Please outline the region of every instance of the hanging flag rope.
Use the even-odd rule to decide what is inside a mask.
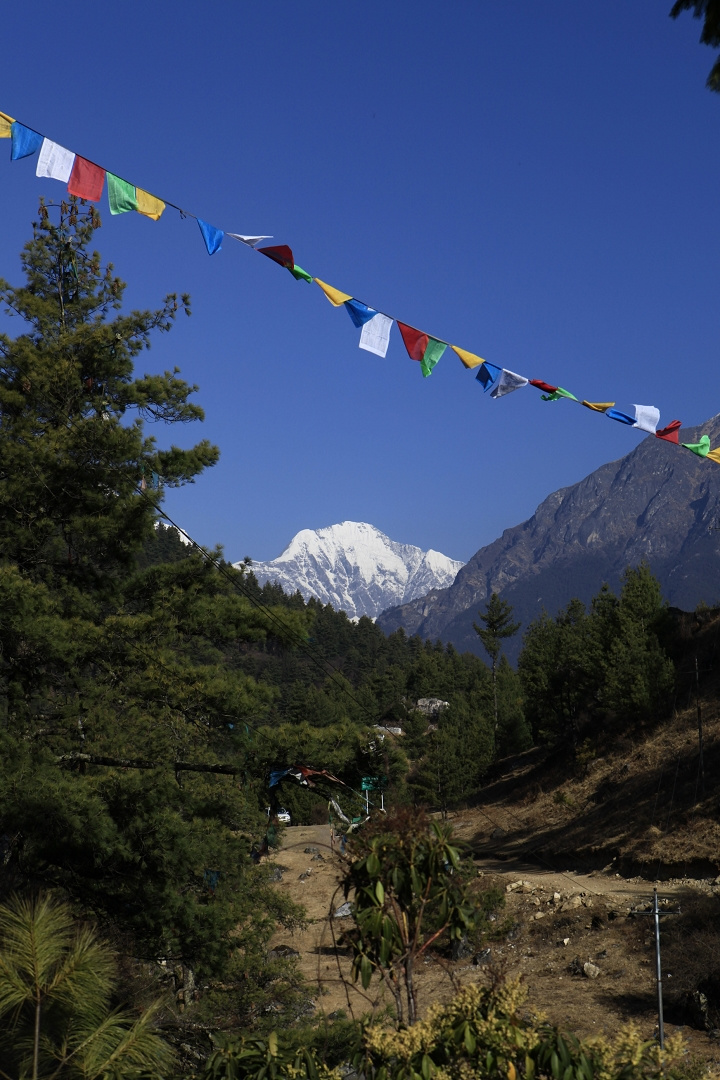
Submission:
[[[397,323],[409,356],[420,363],[422,375],[428,378],[449,346],[467,369],[479,368],[476,378],[491,397],[497,399],[529,384],[543,391],[542,401],[554,401],[564,398],[577,402],[590,410],[689,450],[698,456],[720,463],[720,447],[711,451],[709,437],[704,434],[698,443],[680,443],[678,435],[681,424],[677,419],[658,431],[660,412],[655,406],[634,405],[634,415],[617,410],[614,402],[593,402],[582,400],[563,388],[540,380],[532,379],[489,363],[476,354],[406,324],[315,277],[295,263],[292,249],[286,245],[258,247],[259,243],[272,237],[225,232],[166,199],[160,199],[91,161],[63,147],[5,113],[0,111],[0,138],[9,138],[11,145],[11,160],[15,161],[38,154],[36,176],[65,182],[70,195],[93,202],[100,200],[107,177],[109,207],[112,215],[135,211],[157,222],[167,206],[197,221],[208,253],[212,255],[221,250],[223,235],[228,235],[287,269],[295,279],[317,284],[334,307],[345,306],[354,325],[361,330],[360,348],[385,358],[393,322]]]

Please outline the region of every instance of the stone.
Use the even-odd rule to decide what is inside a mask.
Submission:
[[[304,854],[318,854],[319,852],[318,847],[311,845],[304,847]]]
[[[586,962],[583,966],[583,972],[586,977],[593,979],[597,978],[600,974],[600,968],[591,962]]]
[[[317,853],[313,855],[311,861],[324,861],[324,857],[321,853],[317,852]]]
[[[282,882],[283,878],[283,874],[281,870],[278,866],[274,866],[270,871],[267,880],[272,883]]]
[[[310,867],[306,871],[302,872],[299,876],[299,881],[304,881],[310,878],[312,874]]]
[[[268,959],[288,958],[300,956],[299,951],[287,945],[281,944],[268,951]]]
[[[333,918],[344,918],[352,916],[352,907],[350,902],[344,902],[333,914]]]
[[[473,965],[478,966],[483,966],[489,963],[491,959],[492,953],[491,949],[489,947],[482,950],[475,955],[472,960]]]
[[[474,953],[474,949],[468,939],[467,935],[463,935],[460,939],[453,939],[451,947],[451,956],[454,961],[469,959]]]
[[[523,887],[523,881],[519,880],[506,885],[506,892],[508,893],[519,890]]]

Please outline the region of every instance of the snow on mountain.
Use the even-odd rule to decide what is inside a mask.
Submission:
[[[265,562],[252,562],[252,570],[260,583],[277,581],[286,592],[300,591],[305,598],[315,597],[352,617],[367,615],[373,618],[386,608],[408,602],[434,589],[450,586],[463,564],[434,550],[424,551],[417,547],[393,541],[370,524],[348,521],[316,530],[301,530],[277,559]]]

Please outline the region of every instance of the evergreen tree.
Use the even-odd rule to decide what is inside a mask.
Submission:
[[[501,598],[493,591],[484,611],[478,613],[483,626],[472,624],[491,660],[494,707],[494,729],[497,734],[499,720],[498,711],[497,666],[502,648],[502,641],[515,635],[520,628],[520,624],[512,622],[512,606]]]
[[[274,915],[292,923],[297,915],[250,865],[249,849],[264,827],[254,749],[245,720],[267,715],[275,693],[237,668],[244,642],[305,633],[304,611],[283,611],[279,622],[256,610],[232,587],[241,574],[225,566],[223,574],[195,552],[163,562],[145,556],[159,540],[153,525],[164,486],[191,482],[218,454],[206,441],[189,450],[159,450],[143,430],[146,419],[180,424],[203,417],[177,371],[135,377],[132,362],[149,343],[151,332],[169,330],[178,302],[170,296],[158,311],[121,313],[123,285],[89,248],[100,218],[73,200],[42,212],[23,256],[26,284],[16,289],[0,282],[0,294],[10,312],[24,321],[18,338],[0,337],[0,700],[3,725],[0,761],[0,832],[9,839],[2,889],[50,882],[133,940],[138,953],[209,973],[224,969],[250,938],[257,949],[270,936]],[[254,925],[254,935],[237,936],[237,924]],[[159,475],[161,491],[141,491],[151,483]]]
[[[159,1004],[147,1008],[139,1018],[112,1009],[112,996],[116,982],[114,957],[91,928],[77,926],[70,908],[43,896],[27,901],[16,898],[0,908],[0,1041],[1,1075],[64,1080],[98,1080],[107,1076],[135,1078],[140,1075],[166,1076],[172,1061],[172,1052],[153,1027]]]

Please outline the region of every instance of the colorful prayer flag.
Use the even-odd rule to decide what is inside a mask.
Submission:
[[[17,121],[13,121],[11,125],[11,138],[12,142],[11,151],[11,160],[18,160],[34,154],[40,149],[44,137],[32,129],[26,127]]]
[[[410,358],[421,363],[421,368],[424,378],[429,375],[445,351],[447,345],[412,327],[398,322],[398,325]]]
[[[387,353],[390,331],[393,323],[392,319],[381,313],[379,313],[363,325],[359,344],[360,348],[371,352],[384,358]]]
[[[422,332],[398,321],[397,324],[403,338],[403,340],[410,358],[417,361],[421,361],[429,340],[429,336]]]
[[[231,233],[227,233],[227,235],[253,248],[255,248],[257,244],[264,240],[272,238],[271,236],[254,236]]]
[[[640,405],[634,404],[636,416],[634,427],[647,432],[655,435],[660,416],[659,410],[653,406]]]
[[[327,284],[319,279],[314,278],[315,283],[320,287],[330,302],[337,307],[353,298],[349,295]]]
[[[444,353],[447,347],[446,343],[442,342],[430,337],[428,343],[421,361],[421,370],[424,377],[428,377]]]
[[[0,111],[0,138],[10,138],[12,125],[16,121],[8,115]]]
[[[270,246],[256,249],[262,254],[289,270],[293,269],[295,264],[292,250],[286,245]]]
[[[578,401],[577,397],[561,387],[557,387],[550,393],[541,395],[541,400],[548,401],[554,401],[563,398],[569,399],[574,401]]]
[[[555,393],[558,389],[558,387],[541,380],[531,379],[529,383],[539,389],[550,394]]]
[[[491,393],[491,397],[496,399],[506,395],[521,387],[528,385],[528,379],[503,368],[498,381]]]
[[[707,457],[710,451],[710,439],[708,435],[703,435],[698,443],[692,444],[683,443],[682,446],[690,450],[697,455],[704,458]]]
[[[101,197],[106,172],[98,166],[77,154],[68,182],[68,193],[89,201],[98,201]]]
[[[494,365],[484,362],[480,368],[476,376],[476,380],[480,382],[485,392],[490,389],[501,374],[502,370]]]
[[[630,416],[627,414],[613,408],[606,410],[606,416],[621,423],[631,426],[635,426],[635,417]]]
[[[376,310],[369,307],[361,302],[351,298],[343,304],[344,305],[353,323],[357,328],[361,328],[378,314]]]
[[[45,138],[42,143],[36,168],[36,176],[51,178],[67,183],[69,179],[75,159],[75,154],[49,139]]]
[[[590,409],[602,413],[615,406],[615,402],[591,402],[584,400],[580,404]]]
[[[107,172],[108,195],[109,208],[112,215],[133,211],[137,210],[137,200],[135,187],[114,174]]]
[[[295,277],[296,280],[304,280],[310,283],[314,282],[312,275],[307,272],[296,264],[290,269],[291,274]]]
[[[163,201],[140,188],[136,188],[137,212],[155,221],[158,221],[167,205]]]
[[[469,369],[472,369],[484,363],[484,360],[478,356],[472,353],[453,345],[451,348],[461,360],[464,366]]]
[[[665,427],[655,432],[656,437],[672,443],[678,444],[678,432],[681,427],[681,421],[677,420],[673,420]]]
[[[212,255],[221,249],[224,232],[203,221],[198,218],[197,221],[209,255]]]

